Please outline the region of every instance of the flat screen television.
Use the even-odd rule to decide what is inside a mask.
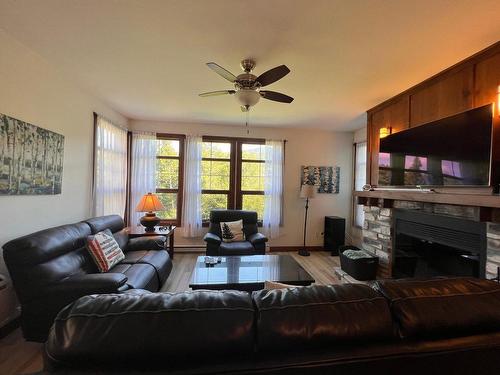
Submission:
[[[379,175],[378,186],[408,187],[423,186],[433,187],[444,186],[489,186],[491,170],[491,152],[493,120],[493,105],[487,105],[475,109],[390,135],[380,140],[379,157]]]

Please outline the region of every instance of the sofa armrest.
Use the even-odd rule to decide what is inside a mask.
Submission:
[[[264,243],[268,241],[268,238],[262,234],[260,233],[255,233],[246,237],[246,240],[252,243],[252,245],[254,245],[260,243]]]
[[[78,298],[81,296],[91,294],[114,293],[121,292],[125,288],[128,277],[121,273],[97,273],[95,274],[87,274],[71,276],[52,285],[49,289],[49,293],[52,295],[63,295],[74,296]]]
[[[205,242],[217,245],[219,245],[221,242],[222,241],[220,237],[214,234],[209,232],[204,236],[204,240]]]
[[[145,236],[133,238],[130,238],[125,251],[155,250],[165,250],[166,237],[159,235],[155,235],[153,236]]]

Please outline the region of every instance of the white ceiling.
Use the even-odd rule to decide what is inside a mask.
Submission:
[[[283,92],[296,98],[292,105],[261,100],[251,113],[251,124],[258,125],[322,128],[336,130],[351,130],[362,126],[363,111],[499,40],[500,32],[500,0],[396,0],[392,1],[356,0],[243,0],[181,0],[177,1],[157,0],[0,0],[0,28],[39,54],[86,89],[102,99],[119,112],[132,119],[191,122],[243,124],[244,116],[234,98],[229,96],[201,98],[196,95],[200,92],[232,88],[231,84],[207,68],[204,63],[214,61],[236,74],[240,73],[239,62],[242,58],[251,57],[257,60],[256,74],[284,63],[291,69],[291,73],[267,89]]]

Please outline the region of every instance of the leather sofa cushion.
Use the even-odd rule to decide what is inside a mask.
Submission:
[[[172,267],[172,262],[169,255],[167,251],[163,250],[154,250],[148,251],[142,250],[144,251],[130,251],[125,254],[125,258],[121,263],[128,264],[133,264],[137,263],[142,264],[148,264],[154,267],[156,271],[159,281],[160,286],[168,277],[171,271]]]
[[[374,285],[390,302],[392,313],[399,326],[400,337],[406,337],[455,336],[469,334],[498,331],[500,324],[500,284],[486,280],[471,278],[444,278],[446,279],[377,281]]]
[[[130,264],[120,263],[112,268],[109,272],[118,273],[122,273],[128,278],[127,282],[128,288],[140,289],[144,289],[152,291],[157,291],[159,288],[159,284],[158,277],[156,271],[154,267],[148,264]]]
[[[360,340],[364,342],[371,339],[384,339],[392,336],[392,322],[389,308],[386,299],[367,286],[350,284],[352,285],[322,286],[315,286],[276,290],[263,290],[254,292],[252,296],[257,309],[257,343],[259,350],[275,350],[302,349],[308,347],[328,345]]]
[[[166,243],[166,237],[158,235],[148,235],[148,236],[129,238],[127,246],[127,251],[150,250],[161,250],[165,249]]]
[[[230,243],[223,242],[220,244],[219,251],[219,255],[254,255],[255,251],[254,247],[250,242],[246,241],[239,241],[235,242],[228,242]]]
[[[107,216],[102,216],[88,219],[84,221],[90,226],[93,235],[94,234],[106,229],[110,229],[112,233],[118,232],[124,228],[124,222],[121,216],[117,215],[105,215]]]
[[[129,251],[128,250],[129,235],[126,229],[122,229],[118,231],[113,233],[113,236],[116,241],[119,245],[123,252]]]
[[[236,291],[208,291],[202,290],[182,293],[120,294],[96,295],[86,296],[81,298],[61,311],[55,321],[46,345],[46,352],[52,363],[80,368],[90,365],[111,364],[114,369],[140,366],[142,371],[159,366],[164,369],[177,362],[184,365],[200,358],[232,357],[236,353],[253,353],[253,322],[254,310],[249,293]]]
[[[12,277],[17,294],[21,302],[25,303],[45,292],[48,285],[75,274],[96,272],[96,267],[86,248],[86,238],[90,233],[90,229],[86,223],[77,223],[52,228],[44,230],[12,240],[3,245],[3,255],[8,269]]]

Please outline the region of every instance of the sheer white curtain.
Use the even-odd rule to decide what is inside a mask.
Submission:
[[[201,192],[201,171],[202,149],[202,137],[198,136],[187,136],[186,139],[184,184],[183,215],[182,224],[184,237],[198,237],[202,235]]]
[[[132,137],[131,168],[130,189],[130,197],[129,220],[129,225],[137,225],[143,213],[136,212],[135,208],[139,202],[142,196],[149,192],[154,193],[156,189],[156,164],[157,142],[155,133],[143,132],[133,132]]]
[[[99,216],[113,214],[118,214],[123,217],[125,213],[126,199],[127,157],[127,131],[113,124],[109,121],[98,115],[96,120],[95,139],[94,172],[93,197],[93,216]]]
[[[284,159],[284,141],[267,140],[265,150],[265,198],[263,224],[263,229],[268,237],[272,239],[278,237],[279,233],[282,214],[283,173]]]
[[[367,143],[365,142],[355,143],[355,191],[361,191],[363,187],[366,183]],[[354,221],[356,226],[361,227],[363,226],[364,218],[364,213],[362,205],[355,204],[355,216]]]

